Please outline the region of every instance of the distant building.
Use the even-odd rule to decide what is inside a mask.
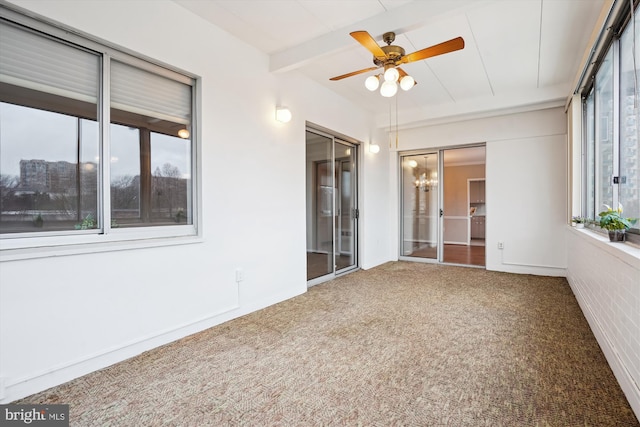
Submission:
[[[47,161],[43,160],[20,160],[20,178],[19,187],[20,191],[31,192],[46,192],[48,187],[47,182],[48,182],[47,175]]]
[[[77,194],[77,164],[64,161],[49,161],[34,159],[20,161],[20,179],[18,190],[25,193],[36,192],[73,195]],[[93,192],[97,191],[97,164],[92,162],[81,163],[81,193],[85,194],[89,192]]]

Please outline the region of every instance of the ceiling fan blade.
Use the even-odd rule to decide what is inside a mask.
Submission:
[[[386,54],[380,47],[373,37],[366,31],[355,31],[350,33],[351,36],[363,46],[372,53],[375,57],[383,59],[386,58]]]
[[[343,79],[349,77],[378,69],[379,67],[371,67],[369,68],[368,68],[356,71],[342,75],[330,78],[331,81],[335,81]]]
[[[401,79],[406,76],[408,76],[408,75],[402,68],[398,67],[396,67],[399,73],[399,79]],[[417,80],[416,82],[414,78],[414,85],[417,84]]]
[[[457,38],[426,48],[404,56],[401,58],[400,63],[407,63],[421,60],[462,49],[466,46],[462,37],[457,37]]]

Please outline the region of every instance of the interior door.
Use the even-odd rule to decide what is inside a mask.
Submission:
[[[439,169],[439,162],[438,151],[401,155],[400,159],[401,163],[401,250],[400,256],[438,261],[439,257],[439,240],[440,216],[438,183]]]

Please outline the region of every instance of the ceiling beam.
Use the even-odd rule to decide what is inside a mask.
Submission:
[[[358,46],[357,42],[349,36],[350,32],[360,30],[368,31],[375,39],[380,40],[383,33],[391,31],[401,34],[413,29],[422,27],[434,21],[457,14],[462,9],[481,6],[491,0],[432,0],[430,1],[414,1],[402,6],[337,30],[271,55],[269,68],[271,72],[283,72],[298,68],[311,61],[336,52]]]

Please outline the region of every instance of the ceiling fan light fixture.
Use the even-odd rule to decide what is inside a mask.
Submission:
[[[379,86],[379,75],[373,75],[368,77],[365,81],[365,87],[370,91],[375,91]]]
[[[387,69],[386,69],[384,73],[384,78],[386,82],[397,82],[399,77],[399,72],[395,67],[391,67]]]
[[[415,81],[411,76],[407,75],[400,80],[400,86],[403,90],[407,91],[411,89],[415,84]]]
[[[384,97],[393,97],[397,92],[398,88],[397,84],[393,81],[386,81],[381,85],[380,94]]]
[[[400,65],[423,60],[433,57],[463,49],[465,45],[464,39],[459,37],[419,50],[409,54],[405,54],[405,48],[392,44],[396,36],[394,32],[387,32],[383,34],[383,40],[387,45],[381,47],[375,39],[366,31],[354,31],[349,34],[373,55],[374,66],[329,78],[332,82],[383,68],[385,73],[370,77],[365,80],[365,87],[371,91],[375,91],[380,85],[380,94],[384,97],[393,97],[398,92],[398,83],[404,91],[408,91],[416,84],[415,80],[404,71]]]

